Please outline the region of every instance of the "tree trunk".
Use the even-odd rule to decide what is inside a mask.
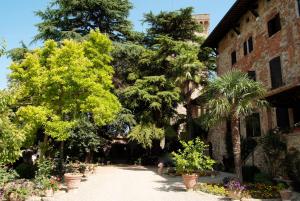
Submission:
[[[234,157],[235,171],[237,176],[241,183],[242,181],[243,183],[242,170],[241,153],[241,140],[239,128],[239,118],[233,114],[231,122],[232,134],[233,153]]]

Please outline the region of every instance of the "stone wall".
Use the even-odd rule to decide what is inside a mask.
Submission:
[[[239,69],[245,72],[252,71],[256,71],[256,79],[264,84],[264,86],[271,92],[271,83],[269,63],[274,57],[281,56],[281,62],[283,81],[285,86],[300,84],[300,19],[296,0],[274,0],[270,1],[264,0],[258,0],[258,9],[259,17],[257,18],[249,11],[244,14],[241,18],[239,24],[240,35],[236,34],[233,30],[225,34],[223,39],[221,40],[217,49],[219,53],[217,60],[218,69],[217,70],[219,76],[234,68]],[[212,141],[214,149],[214,154],[218,159],[226,153],[226,147],[223,146],[224,142],[223,140],[226,132],[226,124],[222,129],[216,128],[211,130],[210,135],[210,140]],[[277,126],[275,108],[270,108],[259,111],[261,124],[262,134],[266,134],[268,130]],[[269,38],[267,22],[274,17],[279,12],[281,20],[281,30]],[[243,43],[252,35],[254,50],[249,54],[244,57]],[[296,145],[300,148],[300,134],[291,136],[290,144]],[[232,66],[231,61],[231,52],[237,51],[237,63]],[[245,123],[242,117],[241,124],[241,132],[244,137],[246,134]],[[254,153],[259,156],[255,158],[261,158],[261,154],[259,150]],[[257,162],[260,167],[264,165]]]

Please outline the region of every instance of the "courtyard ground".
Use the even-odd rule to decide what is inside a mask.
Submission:
[[[82,183],[79,189],[74,190],[67,193],[62,191],[55,194],[53,201],[212,201],[227,200],[227,199],[206,194],[198,192],[186,192],[181,181],[181,177],[163,177],[157,174],[154,169],[151,169],[143,167],[129,167],[109,166],[99,167],[96,174],[89,176],[88,180]]]

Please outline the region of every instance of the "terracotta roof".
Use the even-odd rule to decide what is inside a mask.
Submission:
[[[257,1],[253,0],[237,0],[234,4],[219,23],[211,33],[205,41],[202,46],[207,47],[217,48],[219,42],[222,40],[226,33],[228,33],[232,28],[236,26],[240,19],[253,5],[257,4]]]

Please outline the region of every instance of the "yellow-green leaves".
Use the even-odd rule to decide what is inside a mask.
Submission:
[[[44,47],[37,49],[26,55],[25,59],[18,63],[14,63],[10,66],[11,72],[10,77],[12,82],[22,90],[19,94],[18,100],[22,106],[18,109],[17,114],[27,133],[35,133],[38,128],[44,128],[46,134],[59,141],[64,141],[69,137],[70,131],[77,123],[77,119],[83,113],[91,113],[97,125],[101,126],[111,122],[115,117],[121,107],[116,96],[111,93],[113,85],[112,84],[113,69],[110,65],[111,60],[110,53],[112,46],[111,41],[104,35],[97,31],[91,31],[86,40],[81,42],[70,40],[64,40],[59,44],[51,40],[45,42]]]

